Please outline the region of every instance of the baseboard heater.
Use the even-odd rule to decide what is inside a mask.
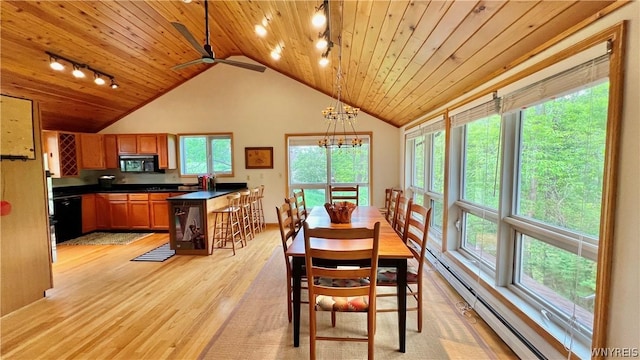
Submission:
[[[447,265],[440,260],[430,249],[426,249],[436,263],[438,263],[452,276],[474,297],[504,326],[533,354],[539,359],[544,360],[549,359],[543,354],[524,336],[513,326],[497,311],[470,286]]]

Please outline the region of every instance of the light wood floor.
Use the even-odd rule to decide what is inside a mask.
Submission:
[[[275,227],[270,227],[233,256],[230,250],[216,250],[212,256],[176,256],[164,263],[146,262],[133,262],[129,260],[168,241],[168,234],[156,234],[125,246],[58,246],[58,260],[54,265],[54,288],[46,292],[47,297],[1,318],[1,359],[195,359],[221,326],[276,248],[281,249],[279,234]],[[480,335],[501,352],[510,351],[487,327]]]

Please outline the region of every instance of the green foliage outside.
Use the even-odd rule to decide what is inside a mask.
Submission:
[[[181,150],[183,162],[183,173],[188,174],[230,173],[232,171],[231,146],[231,139],[227,138],[220,138],[204,136],[186,136],[181,138]],[[211,151],[212,164],[208,163],[207,143],[210,143]]]

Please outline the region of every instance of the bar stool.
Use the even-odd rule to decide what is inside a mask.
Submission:
[[[251,218],[252,228],[255,234],[262,231],[262,225],[260,221],[260,216],[259,199],[260,187],[255,187],[257,188],[250,189],[251,195],[250,194],[251,214]]]
[[[260,185],[259,187],[258,200],[259,213],[261,226],[266,229],[266,224],[264,212],[263,203],[264,193],[265,187],[264,185]]]
[[[241,195],[238,193],[234,193],[226,196],[227,202],[227,206],[212,211],[215,215],[212,248],[227,248],[227,242],[230,241],[232,246],[233,255],[235,255],[236,243],[239,241],[242,247],[246,246],[246,237],[243,236],[242,228],[240,222],[241,210],[240,201]]]
[[[255,233],[253,229],[251,218],[251,190],[243,190],[239,192],[240,196],[241,220],[241,225],[244,235],[247,240],[254,239],[255,237]]]

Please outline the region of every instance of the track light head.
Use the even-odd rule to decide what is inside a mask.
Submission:
[[[79,78],[84,78],[85,76],[84,72],[81,70],[79,66],[74,64],[72,73],[74,77]]]
[[[54,70],[59,71],[64,70],[64,65],[58,61],[58,60],[56,57],[50,56],[50,67]]]
[[[94,80],[95,84],[100,85],[104,85],[106,83],[104,79],[103,79],[99,73],[95,72],[94,75]]]
[[[111,80],[110,87],[113,89],[117,89],[119,86],[112,77]]]

